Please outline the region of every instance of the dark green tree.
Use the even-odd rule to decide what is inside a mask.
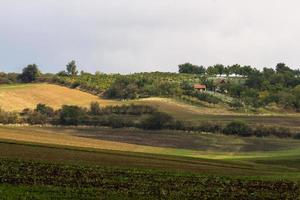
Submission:
[[[278,73],[291,72],[292,70],[284,63],[278,63],[276,66],[276,72]]]
[[[195,74],[204,74],[206,73],[206,69],[202,66],[200,66],[194,65],[190,63],[187,63],[179,65],[179,73]]]
[[[174,121],[174,118],[170,115],[165,113],[157,112],[147,118],[143,119],[141,123],[142,128],[147,129],[157,130],[161,129],[166,128],[169,126],[173,125]]]
[[[19,78],[22,82],[27,83],[33,82],[36,81],[36,80],[41,73],[40,72],[37,65],[35,64],[31,64],[24,68],[22,74],[20,74]]]
[[[232,135],[247,136],[251,136],[252,134],[252,130],[250,126],[249,126],[245,123],[241,121],[233,121],[226,126],[223,131],[225,134]]]
[[[224,74],[225,73],[225,69],[224,65],[221,64],[217,64],[212,67],[214,67],[216,72],[220,75]]]
[[[84,119],[86,115],[85,111],[81,108],[77,106],[71,106],[63,105],[61,110],[60,111],[59,119],[59,123],[65,125],[78,125],[83,122],[83,118]]]
[[[67,74],[70,76],[77,76],[78,73],[76,63],[73,59],[71,62],[66,65]]]
[[[54,115],[55,112],[54,109],[49,106],[39,103],[41,104],[37,104],[35,111],[43,115],[45,115],[49,117],[55,116]]]

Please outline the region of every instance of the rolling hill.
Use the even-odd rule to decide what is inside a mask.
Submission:
[[[221,105],[210,105],[204,104],[201,106],[191,105],[176,99],[156,97],[136,100],[121,101],[117,100],[110,100],[75,89],[71,89],[66,87],[52,84],[40,83],[42,84],[27,84],[5,85],[0,85],[0,108],[6,111],[21,111],[25,108],[35,108],[38,103],[46,104],[56,109],[60,108],[63,105],[76,105],[84,107],[88,107],[91,102],[96,101],[102,106],[128,104],[141,104],[154,106],[159,110],[170,114],[179,120],[188,121],[192,123],[212,122],[225,123],[234,120],[240,120],[245,121],[250,124],[279,125],[284,127],[288,127],[296,131],[300,131],[300,118],[298,114],[292,113],[293,114],[286,113],[282,114],[276,113],[264,115],[258,114],[251,114],[236,112],[229,109]]]
[[[39,103],[43,103],[48,105],[54,108],[58,108],[62,105],[72,105],[87,106],[93,101],[98,101],[101,105],[105,105],[114,104],[114,101],[101,99],[98,97],[81,91],[60,86],[56,85],[48,84],[19,84],[15,85],[0,85],[0,106],[3,110],[10,111],[20,111],[26,108],[33,108]]]
[[[173,195],[169,199],[197,195],[202,198],[204,192],[211,200],[218,195],[233,195],[232,199],[246,199],[240,198],[255,194],[261,199],[265,197],[289,199],[300,196],[299,180],[300,164],[300,141],[292,138],[285,139],[272,137],[259,138],[255,137],[242,137],[217,134],[168,130],[152,131],[129,128],[114,129],[102,127],[68,126],[40,126],[0,125],[0,171],[2,175],[0,187],[0,195],[11,197],[7,199],[19,199],[25,195],[29,199],[48,199],[43,194],[51,194],[54,199],[64,199],[71,196],[75,199],[87,199],[95,194],[99,196],[115,194],[116,198],[107,197],[106,199],[126,199],[127,195],[132,199],[142,199],[130,196],[133,192],[142,191],[139,197],[168,196]],[[125,101],[109,100],[74,89],[45,83],[38,84],[0,85],[0,108],[9,111],[20,111],[25,108],[33,108],[39,103],[44,103],[56,109],[65,104],[86,107],[93,101],[98,101],[101,106],[121,104],[138,104],[151,105],[177,118],[191,123],[214,122],[226,123],[236,119],[245,121],[252,125],[259,123],[272,126],[278,125],[300,130],[300,119],[298,115],[292,114],[263,115],[239,113],[231,110],[221,105],[192,105],[179,100],[168,98],[151,98]],[[227,191],[228,187],[234,191]]]

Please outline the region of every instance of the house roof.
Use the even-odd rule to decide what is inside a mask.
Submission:
[[[195,84],[194,87],[196,89],[206,89],[206,85],[199,84]]]

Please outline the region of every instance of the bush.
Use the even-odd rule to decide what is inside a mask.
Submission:
[[[148,117],[143,120],[142,119],[141,126],[144,130],[145,129],[157,130],[169,127],[173,125],[174,125],[175,121],[172,116],[169,115],[169,114],[158,112],[155,113]]]
[[[71,106],[63,105],[61,111],[60,109],[59,119],[59,123],[65,125],[77,125],[81,124],[84,120],[84,118],[86,115],[86,114],[85,110],[77,106]]]
[[[97,103],[92,103],[90,107],[90,113],[94,115],[105,115],[110,114],[129,115],[136,115],[151,114],[155,112],[156,110],[155,108],[150,106],[144,105],[131,105],[113,106],[107,106],[103,108],[100,108],[98,103],[98,106]]]
[[[196,126],[197,131],[205,132],[209,132],[214,133],[223,131],[222,130],[222,126],[220,124],[212,123],[204,123],[202,124],[197,127]]]
[[[252,134],[252,129],[248,125],[241,121],[234,121],[230,123],[223,129],[224,134],[232,135],[245,136],[245,137],[253,135]]]
[[[292,135],[289,129],[288,128],[278,127],[274,127],[258,126],[253,132],[254,135],[258,137],[261,137],[272,136],[270,135],[278,137],[283,138],[291,137]]]
[[[35,124],[43,125],[48,123],[48,121],[50,121],[49,117],[46,115],[44,115],[38,112],[34,111],[35,112],[30,113],[27,118],[26,121],[28,123],[32,125],[37,125]]]
[[[284,138],[286,138],[291,137],[292,135],[289,129],[288,128],[280,127],[274,130],[277,130],[271,134],[275,136],[277,137]]]
[[[93,115],[98,115],[102,114],[101,108],[99,103],[97,102],[91,102],[90,107],[90,113]]]
[[[72,83],[70,87],[70,88],[74,89],[80,86],[80,83],[75,81],[75,82]]]
[[[216,104],[220,102],[220,101],[221,100],[216,97],[210,94],[204,93],[197,93],[196,96],[198,99],[209,103]]]
[[[260,126],[258,127],[254,130],[253,134],[258,137],[264,137],[272,135],[272,132],[273,134],[275,128],[271,127]]]
[[[15,124],[20,122],[18,114],[13,112],[7,112],[0,110],[0,123],[5,124]]]
[[[243,107],[244,106],[242,102],[239,100],[235,99],[229,103],[229,106],[234,109],[239,109]]]
[[[126,119],[126,118],[115,115],[112,115],[108,117],[108,122],[110,127],[111,126],[113,128],[131,127],[134,126],[132,122],[132,121]]]
[[[38,104],[37,105],[35,111],[43,115],[45,115],[49,117],[50,117],[54,116],[55,112],[54,113],[54,109],[49,106],[47,106],[44,104],[40,104],[42,103]]]
[[[298,133],[294,135],[294,139],[296,139],[300,140],[300,133]]]

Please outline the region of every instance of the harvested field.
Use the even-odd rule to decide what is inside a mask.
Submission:
[[[65,104],[70,105],[87,106],[93,101],[98,101],[102,105],[110,105],[115,103],[115,101],[102,99],[94,95],[89,94],[81,91],[60,86],[56,85],[48,84],[20,84],[16,85],[0,85],[0,107],[7,111],[20,111],[26,108],[34,108],[39,103],[46,104],[54,108],[59,108]]]

